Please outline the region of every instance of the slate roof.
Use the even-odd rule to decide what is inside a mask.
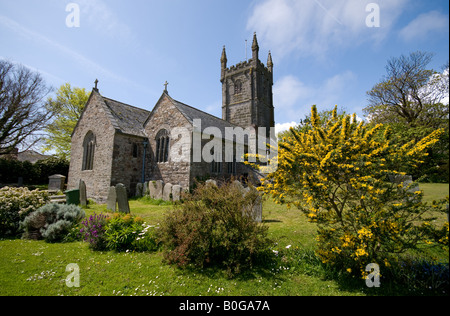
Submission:
[[[144,137],[146,137],[144,130],[144,124],[151,112],[144,109],[139,108],[114,100],[104,97],[102,97],[106,105],[110,111],[110,118],[112,123],[116,129],[125,134],[129,134]]]
[[[218,128],[221,132],[224,137],[225,135],[225,128],[228,127],[234,128],[237,126],[227,121],[221,119],[217,117],[195,108],[173,99],[169,97],[173,103],[178,109],[186,118],[193,125],[193,119],[197,119],[201,120],[201,127],[203,132],[205,128],[214,126]]]
[[[103,96],[101,96],[109,111],[108,115],[115,129],[122,133],[132,135],[143,137],[147,137],[144,130],[144,127],[152,112],[123,103]],[[172,103],[193,126],[194,120],[195,118],[201,120],[201,132],[204,132],[205,128],[210,127],[216,127],[222,132],[222,138],[225,138],[225,127],[235,128],[237,126],[210,114],[188,105],[173,99],[165,92],[163,93],[170,99]]]

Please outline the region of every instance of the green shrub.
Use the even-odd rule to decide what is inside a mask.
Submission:
[[[105,240],[107,249],[119,251],[154,251],[158,249],[158,243],[156,239],[155,227],[145,223],[142,218],[133,216],[129,214],[124,215],[116,213],[112,217],[108,219],[105,229]]]
[[[69,234],[73,226],[77,225],[84,217],[85,213],[80,207],[73,205],[47,204],[29,215],[25,219],[20,225],[25,229],[24,237],[36,239],[43,238],[48,242],[57,242],[64,241],[66,236]]]
[[[249,205],[258,197],[258,193],[254,189],[243,195],[241,189],[232,183],[228,183],[219,188],[213,185],[199,185],[191,197],[187,197],[185,202],[181,205],[179,210],[172,211],[165,218],[160,230],[160,237],[165,249],[164,257],[167,262],[183,267],[190,265],[197,267],[214,266],[225,268],[231,277],[242,270],[253,266],[260,259],[270,255],[270,247],[272,243],[267,237],[267,227],[253,220],[249,210]]]
[[[15,188],[5,187],[0,189],[0,237],[5,237],[18,236],[20,233],[20,222],[29,214],[35,211],[40,207],[46,204],[49,200],[48,194],[47,192],[35,190],[31,191],[26,188]]]

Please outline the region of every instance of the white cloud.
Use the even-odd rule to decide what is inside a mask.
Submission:
[[[274,83],[273,91],[274,95],[274,104],[277,117],[276,121],[285,122],[292,119],[299,120],[310,114],[311,106],[315,104],[320,109],[331,109],[344,98],[348,100],[348,95],[351,95],[351,90],[358,77],[352,71],[346,71],[327,79],[320,83],[314,84],[307,84],[303,82],[298,78],[292,75],[285,76]],[[340,106],[347,106],[347,104],[337,104]]]
[[[289,130],[290,127],[294,127],[299,124],[298,123],[293,121],[294,122],[286,123],[276,123],[275,126],[275,133],[276,135],[281,132],[288,130]]]
[[[323,55],[335,46],[350,46],[368,42],[377,43],[383,40],[390,30],[393,24],[401,12],[408,0],[382,0],[376,1],[380,8],[381,27],[376,29],[367,27],[366,19],[370,12],[366,12],[366,5],[374,1],[368,0],[313,0],[309,1],[287,0],[264,0],[255,4],[247,22],[247,29],[257,32],[259,37],[271,48],[279,59],[293,52],[304,55]]]
[[[82,23],[87,22],[88,26],[92,27],[97,32],[112,38],[127,42],[134,39],[133,33],[130,27],[121,21],[106,3],[104,0],[78,0],[75,2],[79,5],[81,12],[80,14]]]
[[[412,21],[405,27],[401,30],[399,34],[402,39],[406,41],[417,40],[427,38],[431,33],[438,32],[448,32],[449,16],[441,13],[437,11],[432,11],[420,15]]]
[[[141,88],[143,88],[142,86],[133,82],[128,79],[116,74],[113,72],[105,68],[81,54],[49,38],[42,34],[27,28],[13,20],[7,17],[0,15],[0,25],[3,25],[15,32],[19,35],[27,39],[46,45],[55,49],[81,66],[86,71],[91,74],[93,78],[98,77],[98,79],[108,79],[124,83]]]

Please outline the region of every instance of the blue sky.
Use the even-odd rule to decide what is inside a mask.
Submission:
[[[367,104],[366,92],[383,77],[388,59],[419,50],[435,53],[430,67],[439,71],[449,58],[449,2],[445,0],[256,0],[157,0],[39,0],[0,0],[0,57],[22,64],[40,72],[49,84],[56,88],[65,83],[91,90],[97,77],[101,95],[136,106],[151,110],[163,92],[165,80],[169,82],[168,91],[173,98],[220,117],[221,108],[220,58],[223,45],[226,46],[229,66],[245,60],[245,39],[250,57],[253,32],[257,33],[260,49],[260,59],[266,64],[268,50],[272,53],[274,65],[274,99],[276,123],[285,127],[309,114],[311,105],[316,103],[319,109],[330,109],[336,105],[363,118],[362,110]],[[70,3],[77,4],[80,9],[80,27],[68,27],[66,7]],[[368,27],[366,20],[369,15],[379,17],[379,27]],[[367,6],[371,2],[379,8],[379,15]]]

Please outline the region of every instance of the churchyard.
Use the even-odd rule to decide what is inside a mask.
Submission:
[[[132,296],[254,296],[351,295],[449,295],[435,283],[430,284],[439,288],[438,292],[431,288],[420,288],[416,283],[409,287],[404,284],[398,284],[392,273],[382,278],[380,287],[369,288],[363,279],[350,276],[344,271],[334,270],[322,264],[314,254],[317,226],[309,222],[301,212],[265,199],[263,203],[262,225],[268,226],[268,237],[274,241],[270,248],[272,258],[264,264],[258,264],[232,277],[220,268],[212,266],[205,268],[180,268],[173,264],[167,264],[162,251],[105,250],[99,251],[92,250],[87,242],[79,241],[51,243],[41,240],[9,239],[5,238],[0,240],[0,295],[45,295]],[[157,227],[162,223],[169,212],[178,206],[171,203],[146,197],[135,198],[128,200],[131,215],[142,218],[148,226]],[[419,185],[424,192],[424,200],[428,202],[448,195],[449,184],[424,184]],[[423,264],[423,268],[439,269],[441,263],[449,263],[448,251],[436,249],[428,253],[428,257],[436,260],[435,265],[430,267]],[[105,205],[90,203],[84,209],[87,218],[95,214],[112,214]],[[437,223],[441,225],[447,221],[445,214],[438,214]],[[408,277],[408,271],[396,271],[396,278]],[[420,256],[411,251],[411,258],[420,263]],[[73,277],[76,271],[78,279]]]

